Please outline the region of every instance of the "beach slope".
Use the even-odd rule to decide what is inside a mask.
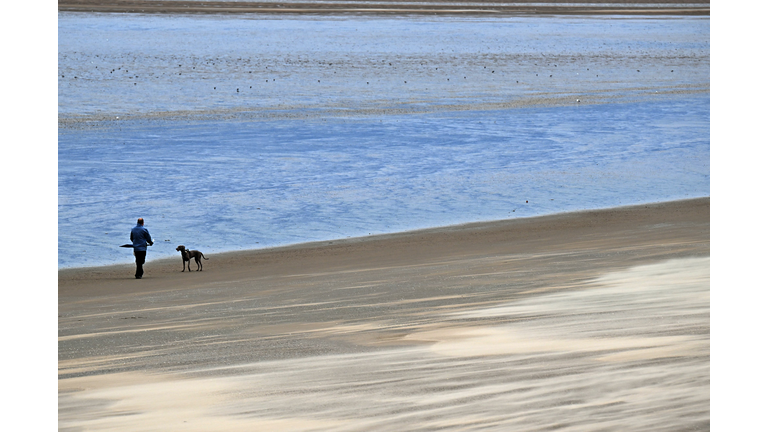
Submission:
[[[148,261],[144,280],[133,280],[131,265],[59,271],[59,430],[434,430],[700,430],[709,428],[709,197],[688,200],[431,229],[414,232],[211,255],[202,272],[181,273],[181,259]]]

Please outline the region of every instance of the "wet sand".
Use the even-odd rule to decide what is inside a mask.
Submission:
[[[709,2],[690,0],[654,0],[648,1],[602,0],[583,2],[558,0],[542,2],[531,0],[498,1],[472,0],[446,1],[437,0],[413,1],[384,0],[380,1],[329,1],[325,2],[279,1],[188,1],[178,0],[156,1],[128,0],[59,0],[57,10],[71,12],[146,13],[195,14],[203,13],[226,14],[391,14],[442,15],[546,15],[550,14],[571,15],[709,15]]]
[[[414,232],[211,255],[202,272],[182,273],[180,260],[148,260],[145,279],[134,280],[132,266],[61,270],[59,276],[59,430],[477,430],[709,430],[709,253],[709,198],[673,202],[449,227]]]

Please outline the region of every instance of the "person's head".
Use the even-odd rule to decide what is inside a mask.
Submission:
[[[144,225],[144,219],[142,218],[138,218],[137,223],[139,225]]]

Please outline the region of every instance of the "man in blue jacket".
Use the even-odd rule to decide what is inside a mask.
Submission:
[[[133,242],[134,254],[136,258],[136,268],[135,279],[141,279],[143,275],[143,266],[146,257],[147,245],[152,246],[153,242],[147,228],[144,227],[144,222],[143,218],[139,218],[135,227],[131,230],[130,239]]]

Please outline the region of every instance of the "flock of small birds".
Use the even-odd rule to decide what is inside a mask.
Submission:
[[[138,87],[145,82],[155,81],[155,85],[182,80],[192,79],[197,81],[198,92],[204,88],[204,81],[212,81],[209,88],[213,92],[247,94],[255,88],[261,89],[258,83],[281,83],[296,84],[295,75],[298,69],[304,76],[311,76],[313,71],[318,75],[313,79],[306,77],[304,86],[313,82],[329,85],[326,89],[347,85],[353,87],[364,82],[374,92],[378,90],[386,92],[380,85],[390,86],[397,82],[397,75],[406,75],[400,82],[405,86],[441,92],[462,91],[462,86],[471,91],[476,91],[486,85],[492,86],[494,92],[501,86],[520,86],[522,91],[551,86],[563,91],[564,81],[571,83],[569,91],[581,93],[580,89],[603,81],[615,74],[625,74],[632,70],[641,73],[641,69],[617,68],[606,70],[602,67],[604,78],[594,68],[575,66],[571,57],[564,63],[548,61],[544,56],[536,58],[530,57],[510,67],[510,59],[494,65],[471,65],[465,61],[463,66],[457,66],[463,59],[454,57],[453,63],[438,65],[423,61],[393,61],[385,59],[368,59],[367,63],[309,60],[300,58],[288,59],[223,58],[193,59],[191,65],[187,56],[172,64],[167,57],[135,58],[115,66],[116,60],[126,60],[96,56],[89,59],[93,67],[89,72],[88,62],[77,62],[87,67],[79,69],[78,75],[69,76],[71,80],[114,81]],[[550,84],[541,80],[540,74],[546,79],[554,79]],[[68,79],[67,73],[60,73],[61,79]],[[573,98],[575,103],[581,104],[582,98]],[[365,77],[360,71],[366,69],[369,76]],[[587,82],[593,73],[596,81]],[[654,68],[653,73],[658,75],[660,68]],[[136,73],[137,68],[144,73]]]
[[[209,67],[215,66],[217,62],[212,60],[208,60],[200,63],[196,66],[187,67],[187,70],[169,72],[170,67],[161,72],[150,72],[145,75],[140,75],[135,73],[131,73],[127,66],[123,65],[108,69],[108,74],[114,77],[124,78],[132,82],[133,85],[139,85],[142,79],[159,79],[170,75],[177,76],[183,76],[185,72],[188,74],[193,74],[200,79],[213,79],[224,80],[219,77],[221,70],[209,70]],[[279,72],[279,67],[277,68],[278,72],[275,72],[275,65],[270,71],[270,66],[264,66],[264,70],[251,70],[243,71],[243,73],[259,75],[260,74],[277,73],[281,79],[289,75],[285,72]],[[83,78],[90,79],[99,79],[99,75],[95,77],[93,73],[89,73],[87,77],[74,75],[70,78],[74,80]],[[491,68],[489,72],[488,66],[482,66],[483,70],[492,74],[501,76],[505,73],[496,74],[496,68]],[[520,84],[522,78],[524,84],[529,84],[530,80],[526,80],[522,77],[519,76],[514,79],[514,84]],[[572,78],[581,74],[578,72],[569,71],[571,72],[564,72],[558,76],[564,76],[570,73]],[[234,86],[235,93],[240,93],[247,86],[243,85],[241,86]],[[276,82],[278,78],[273,78],[267,77],[263,78],[265,83]],[[248,89],[253,89],[253,85],[260,81],[256,79],[250,79],[253,84],[247,85]],[[394,68],[398,67],[392,63],[382,59],[382,63]],[[465,75],[459,75],[459,82],[465,81],[469,78]],[[212,90],[218,90],[222,89],[222,84],[211,86]],[[558,64],[545,64],[549,68],[557,68]],[[556,78],[556,73],[545,74],[550,78]],[[539,73],[536,71],[530,79],[539,77]],[[183,68],[185,65],[176,63],[176,68]],[[370,85],[372,81],[369,79],[365,81],[365,85]],[[589,72],[590,68],[584,68],[581,72]],[[326,66],[332,67],[334,62],[329,62]],[[66,74],[62,73],[61,78],[67,79]],[[450,82],[451,77],[445,77],[446,82]],[[319,62],[319,65],[325,66],[326,62]],[[385,76],[389,73],[384,71],[381,76]],[[319,83],[325,82],[321,79],[315,81]],[[406,79],[402,81],[406,85],[409,81]],[[435,71],[439,71],[439,66],[434,68]],[[599,74],[595,72],[595,77],[599,78]],[[415,81],[423,83],[424,79]],[[99,69],[98,66],[94,66],[94,70]],[[105,77],[103,71],[100,76]],[[538,62],[533,65],[538,67]],[[420,66],[426,66],[423,62]],[[642,72],[639,68],[636,72]],[[227,89],[233,87],[227,85]],[[334,69],[333,74],[338,72]],[[220,59],[219,63],[223,63]],[[669,71],[674,73],[674,70]],[[244,60],[239,58],[238,60]]]

